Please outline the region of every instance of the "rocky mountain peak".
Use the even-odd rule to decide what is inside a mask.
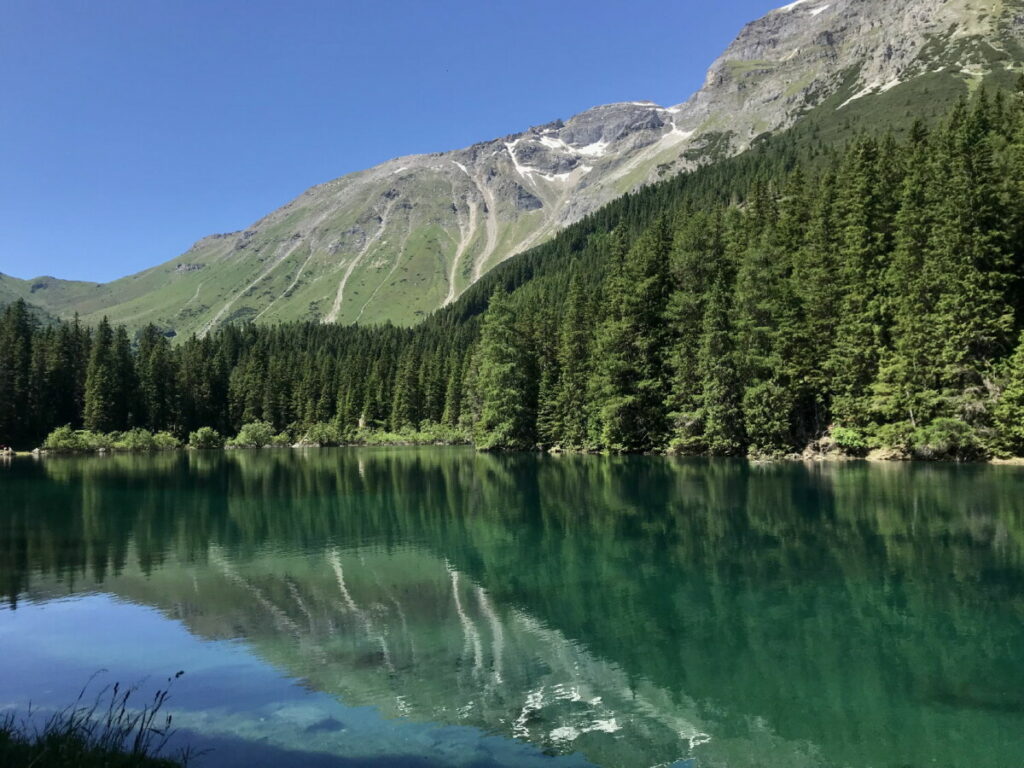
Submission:
[[[992,71],[1017,69],[1024,60],[1024,0],[796,0],[745,26],[723,55],[710,66],[703,88],[683,103],[666,107],[645,100],[598,106],[576,115],[451,152],[404,157],[319,185],[241,232],[204,238],[178,259],[105,286],[74,289],[85,298],[60,306],[65,315],[79,309],[88,321],[104,314],[138,324],[152,321],[180,333],[205,332],[225,322],[309,319],[330,322],[392,321],[410,324],[455,298],[495,264],[538,243],[620,195],[667,175],[744,150],[760,135],[784,129],[812,112],[835,114],[868,97],[904,93],[902,111],[912,98],[922,98],[913,83],[942,76],[946,95],[968,92]]]

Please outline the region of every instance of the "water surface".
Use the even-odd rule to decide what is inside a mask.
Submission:
[[[1024,766],[1024,470],[1009,467],[889,465],[771,465],[658,458],[490,456],[459,449],[336,449],[16,460],[0,469],[0,708],[56,707],[70,702],[90,675],[153,687],[181,668],[171,699],[180,739],[213,749],[198,765],[347,765],[586,766],[729,768]]]

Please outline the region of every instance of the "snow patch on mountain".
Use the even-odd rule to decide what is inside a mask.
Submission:
[[[609,143],[602,140],[585,146],[574,149],[578,154],[589,157],[601,157],[607,154]]]
[[[795,0],[795,1],[779,8],[774,12],[787,12],[792,10],[810,1],[808,0]]]

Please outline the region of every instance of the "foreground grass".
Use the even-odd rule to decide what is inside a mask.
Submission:
[[[168,689],[157,691],[153,698],[138,709],[129,706],[136,689],[115,685],[103,688],[91,703],[84,702],[85,688],[74,704],[53,714],[40,726],[31,724],[27,718],[20,721],[11,713],[0,719],[0,766],[7,768],[180,768],[188,763],[191,754],[186,749],[173,758],[161,755],[173,733],[171,715],[161,716],[160,711],[168,696]]]

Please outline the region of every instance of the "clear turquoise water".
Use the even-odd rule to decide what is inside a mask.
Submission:
[[[65,706],[99,669],[93,687],[116,680],[152,688],[183,668],[171,696],[179,743],[211,748],[199,766],[502,766],[557,765],[729,767],[1024,767],[1024,469],[981,466],[751,464],[655,458],[489,456],[458,449],[338,449],[16,460],[0,468],[0,710]]]

